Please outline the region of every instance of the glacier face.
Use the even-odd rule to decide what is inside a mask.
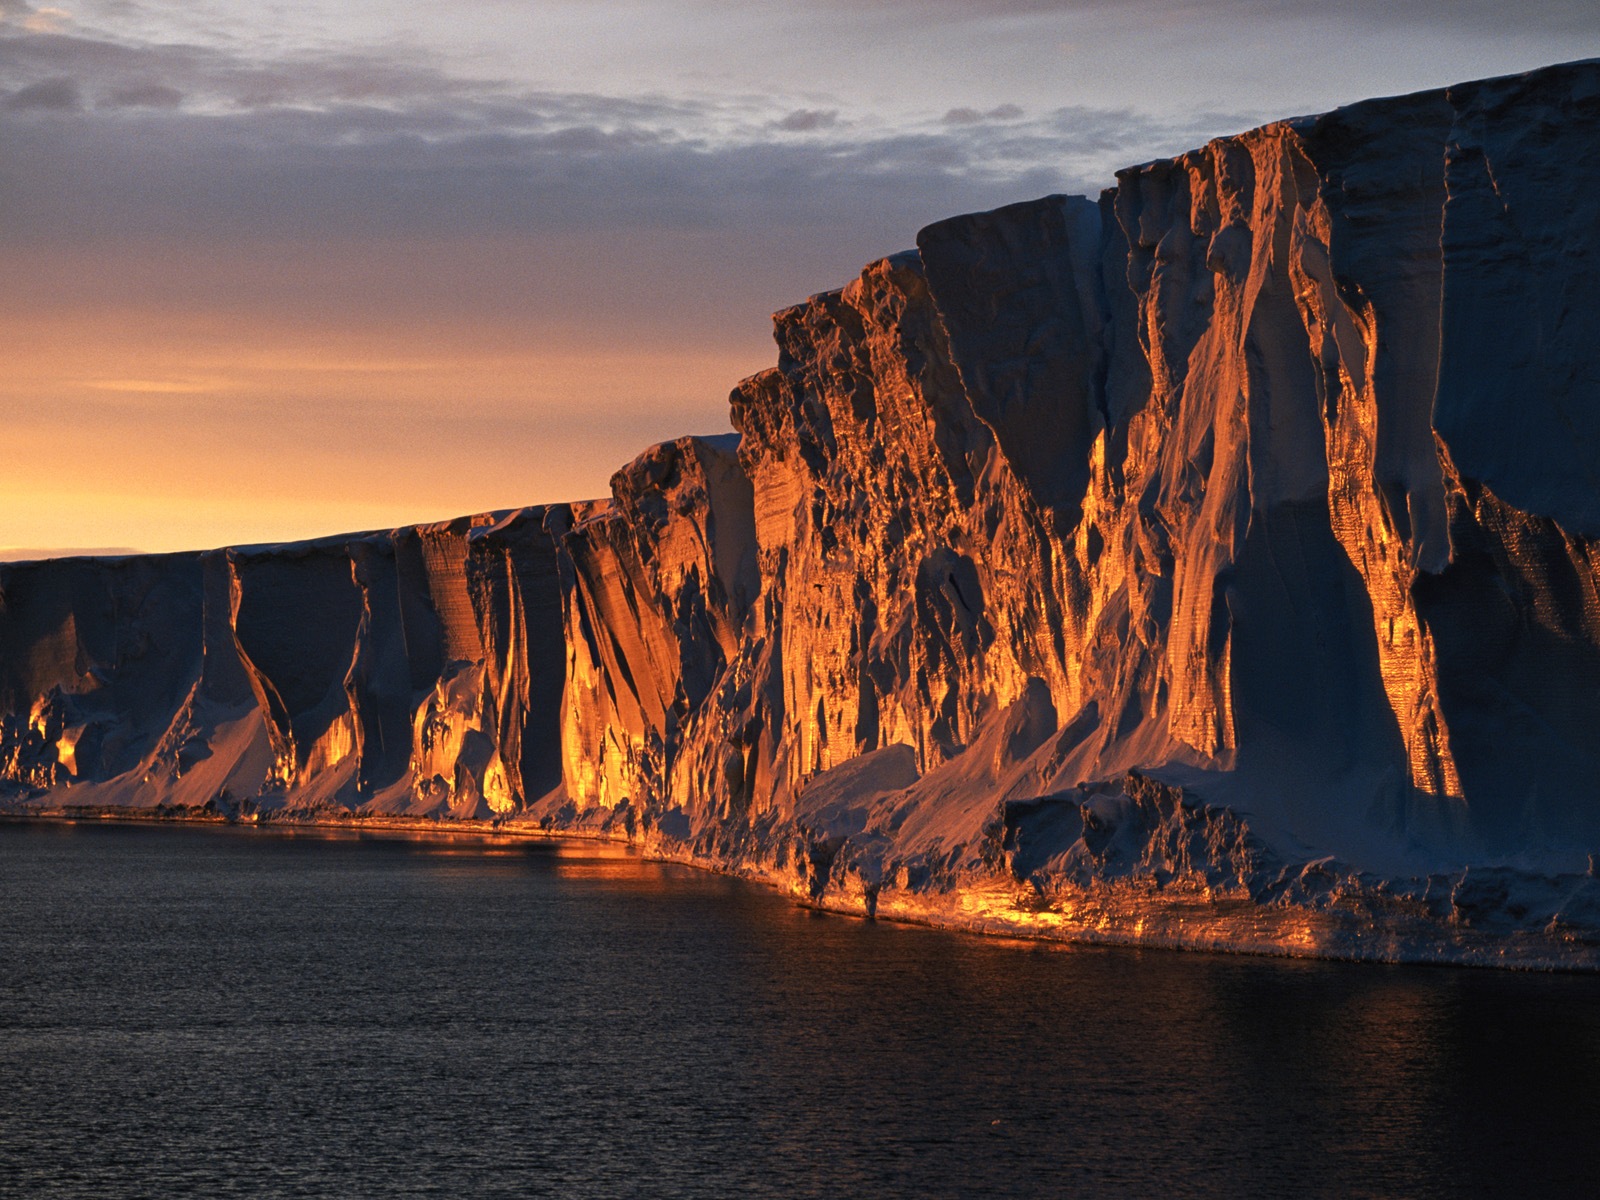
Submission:
[[[561,704],[565,660],[555,551],[536,508],[372,534],[189,554],[5,564],[0,574],[0,772],[13,789],[51,806],[156,808],[247,816],[327,811],[485,819],[517,811],[560,780],[560,746],[552,717]]]
[[[659,853],[768,879],[824,906],[1043,935],[1292,952],[1597,966],[1600,957],[1600,291],[1600,63],[1580,63],[1281,122],[1125,172],[1099,202],[1059,196],[941,222],[846,286],[776,315],[777,364],[733,391],[734,435],[655,446],[613,477],[613,498],[275,548],[0,566],[0,766],[17,810],[148,808],[272,819],[345,814],[471,819],[632,839]]]

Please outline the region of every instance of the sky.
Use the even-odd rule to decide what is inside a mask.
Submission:
[[[928,221],[1058,191],[1098,194],[1117,170],[1265,122],[1365,99],[1600,54],[1600,5],[1591,0],[793,0],[778,5],[722,0],[458,0],[445,6],[384,1],[0,0],[0,558],[124,548],[164,550],[283,540],[605,494],[611,472],[658,439],[726,430],[728,390],[774,361],[769,314],[848,280],[868,261],[910,246]]]

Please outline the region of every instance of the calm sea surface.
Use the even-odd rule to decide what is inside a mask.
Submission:
[[[0,824],[0,1194],[8,1196],[1186,1196],[1592,1196],[1600,1192],[1600,978],[1349,965],[1012,943],[808,913],[767,890],[586,845],[204,829]]]

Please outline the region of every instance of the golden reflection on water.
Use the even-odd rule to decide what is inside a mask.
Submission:
[[[399,1193],[425,1177],[443,1194],[471,1194],[485,1163],[533,1191],[598,1196],[630,1170],[647,1192],[672,1195],[1412,1195],[1592,1195],[1592,1139],[1600,1117],[1600,979],[1100,947],[968,935],[833,915],[796,905],[780,892],[594,843],[391,831],[285,830],[277,854],[257,830],[185,830],[18,830],[0,841],[0,890],[9,902],[1,993],[10,992],[0,1087],[0,1178],[8,1146],[28,1155],[40,1184],[99,1155],[107,1193],[163,1194],[196,1180],[224,1192],[239,1162],[276,1180],[289,1167],[326,1171],[330,1147],[349,1156],[348,1192]],[[215,1157],[241,1144],[238,1113],[269,1136],[247,1146],[255,1161]],[[128,1187],[127,1172],[166,1162],[180,1175]],[[421,1175],[441,1163],[464,1165],[460,1179]],[[467,1113],[466,1120],[417,1119],[428,1112]],[[1084,898],[1078,919],[1103,916]]]
[[[665,887],[669,878],[666,865],[647,862],[641,859],[606,859],[558,858],[550,867],[551,873],[560,879],[572,881],[590,881],[601,880],[614,883],[626,883],[634,889],[659,890]]]

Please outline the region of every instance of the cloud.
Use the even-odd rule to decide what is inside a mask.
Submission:
[[[0,199],[9,214],[0,243],[97,238],[271,239],[317,237],[548,235],[568,231],[836,226],[843,213],[900,225],[1061,189],[1098,190],[1117,168],[1248,125],[1248,118],[1206,115],[1168,122],[1123,109],[1066,108],[1028,118],[1017,105],[955,110],[919,124],[840,118],[838,109],[796,108],[760,98],[683,98],[521,90],[455,77],[414,64],[348,55],[258,61],[191,46],[123,44],[76,35],[0,38],[27,83],[4,103],[30,115],[0,127],[8,169],[0,175]],[[773,130],[813,136],[774,139]]]
[[[807,0],[810,7],[886,17],[899,21],[971,23],[1002,19],[1112,15],[1123,21],[1160,20],[1216,26],[1234,22],[1244,29],[1250,21],[1277,20],[1347,23],[1353,21],[1377,26],[1504,30],[1508,10],[1504,0],[1289,0],[945,0]],[[1518,26],[1543,28],[1551,32],[1600,30],[1600,8],[1590,0],[1518,0],[1516,14]]]
[[[787,132],[811,132],[835,127],[838,123],[838,110],[797,109],[773,123],[774,128]]]
[[[1120,165],[1183,149],[1230,126],[1170,126],[1133,112],[1079,108],[1049,113],[1031,122],[991,120],[833,136],[824,128],[802,141],[722,134],[725,114],[710,112],[696,120],[639,122],[619,117],[605,98],[547,96],[514,106],[244,110],[222,116],[153,106],[99,110],[68,122],[14,122],[5,139],[12,167],[0,184],[9,219],[0,239],[145,235],[222,238],[529,234],[584,229],[698,229],[778,223],[826,227],[843,212],[930,210],[929,217],[1063,188],[1098,189]],[[46,97],[27,89],[31,105],[64,107],[77,97],[71,87],[53,84]]]
[[[157,83],[122,85],[110,90],[101,103],[110,107],[120,107],[177,108],[183,103],[184,93],[170,86]]]
[[[77,110],[81,105],[80,91],[76,81],[67,76],[41,80],[23,87],[5,98],[4,107],[12,111],[39,110],[59,112]]]
[[[62,9],[49,7],[35,9],[23,19],[23,27],[34,33],[54,33],[73,25],[71,14]]]
[[[1014,121],[1024,116],[1024,112],[1019,106],[1012,104],[1004,104],[984,112],[970,107],[959,107],[948,110],[942,119],[944,125],[973,125],[986,121]]]
[[[987,106],[971,124],[945,125],[938,110],[906,123],[861,114],[795,133],[774,128],[793,113],[839,111],[786,98],[622,96],[524,90],[433,75],[425,68],[344,57],[235,62],[188,46],[139,46],[52,36],[25,61],[38,76],[77,79],[83,109],[0,114],[0,325],[28,328],[23,341],[65,338],[52,371],[96,413],[147,414],[151,422],[175,427],[214,407],[241,408],[235,364],[210,359],[214,345],[286,346],[285,361],[327,358],[326,338],[353,338],[346,359],[420,352],[463,361],[580,342],[595,381],[570,393],[591,392],[613,371],[617,348],[715,347],[728,367],[704,388],[705,406],[685,428],[718,429],[727,385],[767,364],[768,313],[849,279],[867,261],[914,245],[916,230],[937,219],[1064,190],[1097,193],[1120,167],[1248,123],[1212,117],[1175,124],[1123,109],[1062,109],[1023,114]],[[482,394],[483,380],[464,382],[456,375],[400,374],[431,396]],[[322,370],[309,385],[318,406],[349,403],[350,386]],[[662,389],[639,373],[619,411],[655,411]],[[282,85],[280,102],[249,105],[238,101],[268,74]],[[292,390],[291,366],[273,367],[273,396]],[[595,453],[605,467],[627,440],[621,433]],[[137,328],[127,353],[104,348]],[[356,84],[376,82],[361,101],[348,98]],[[569,420],[592,424],[592,404]],[[648,436],[676,432],[665,418]],[[96,346],[93,365],[73,348]]]
[[[23,0],[0,0],[0,25],[15,25],[33,33],[50,33],[57,32],[74,24],[72,15],[64,9],[53,7],[34,7]]]

